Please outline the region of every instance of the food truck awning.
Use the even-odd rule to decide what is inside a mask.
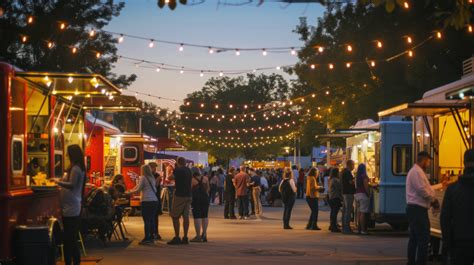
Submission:
[[[121,133],[120,129],[113,125],[107,122],[97,118],[92,115],[88,113],[87,112],[85,117],[86,119],[86,126],[90,126],[90,127],[94,126],[95,127],[99,127],[103,128],[106,133],[110,135],[113,134],[117,134]]]
[[[365,128],[367,129],[361,128],[356,128],[358,129],[353,128],[349,128],[347,129],[337,129],[332,132],[334,133],[316,135],[315,137],[319,139],[330,138],[328,139],[335,138],[346,138],[351,137],[358,134],[375,131],[379,130],[375,128]]]
[[[154,159],[159,160],[172,160],[176,161],[179,156],[167,154],[159,153],[147,152],[146,150],[144,153],[144,159],[146,160],[150,160]],[[189,165],[189,164],[193,165],[194,163],[194,161],[186,159],[186,164]]]
[[[42,72],[18,71],[14,74],[18,77],[43,89],[46,93],[58,96],[78,106],[82,106],[86,110],[93,110],[132,111],[140,111],[140,102],[134,97],[121,95],[122,90],[109,81],[108,79],[99,74],[83,73],[72,73]]]
[[[122,142],[130,142],[149,143],[156,143],[157,141],[158,140],[154,138],[144,134],[130,134],[126,133],[124,134],[116,134],[111,136],[114,137],[120,137],[122,140]]]
[[[158,137],[157,145],[157,149],[160,150],[168,150],[172,149],[177,150],[184,150],[185,148],[183,145],[179,144],[176,140],[164,137]]]
[[[434,115],[447,113],[453,110],[465,109],[471,106],[467,103],[407,103],[382,111],[378,113],[379,117],[396,116],[434,116]]]

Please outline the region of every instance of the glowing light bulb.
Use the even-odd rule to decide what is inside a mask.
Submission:
[[[409,36],[407,36],[407,43],[411,44],[412,42],[412,38]]]
[[[240,56],[240,52],[239,49],[236,49],[235,51],[235,55],[238,56]]]
[[[328,91],[326,91],[325,94],[328,95],[331,93]]]
[[[408,55],[409,57],[413,57],[413,51],[409,50],[411,51],[408,51]]]
[[[281,68],[282,67],[278,66],[277,65],[276,70],[281,70]]]
[[[330,70],[334,69],[334,65],[333,64],[329,64],[329,69],[332,69]]]
[[[160,72],[161,70],[158,66],[156,69],[156,72]]]
[[[75,47],[72,48],[72,52],[74,55],[77,51],[77,48]]]
[[[409,7],[410,7],[408,2],[406,0],[403,4],[405,9],[409,9]]]
[[[215,109],[218,109],[219,107],[219,105],[217,103],[215,106]]]
[[[230,103],[229,108],[233,108],[233,105],[231,104]]]
[[[266,49],[262,49],[262,54],[263,56],[267,56],[268,53],[267,53]]]
[[[219,75],[221,77],[224,75],[223,72],[220,72]]]
[[[29,16],[27,21],[28,23],[29,24],[33,23],[33,17],[31,16]]]
[[[22,40],[23,44],[24,43],[27,41],[27,37],[25,36],[23,36],[21,40]]]
[[[324,47],[320,46],[318,48],[318,52],[321,53],[324,51]]]
[[[180,74],[183,74],[184,72],[184,70],[182,68],[180,71]]]
[[[351,67],[351,63],[347,62],[349,63],[346,63],[346,68],[350,68]]]
[[[203,77],[204,75],[205,74],[201,71],[200,73],[200,77]]]
[[[315,69],[316,66],[313,64],[311,64],[310,67],[311,69]]]
[[[99,52],[96,53],[96,58],[100,58],[101,57],[101,53]]]
[[[317,96],[314,94],[311,95],[313,99],[314,98]]]
[[[297,54],[294,48],[292,46],[290,53],[291,55],[295,56]]]
[[[214,53],[214,49],[211,47],[209,47],[209,52],[208,50],[209,54],[213,54]]]
[[[48,42],[48,48],[50,49],[54,46],[53,42]]]
[[[442,38],[442,34],[439,30],[436,34],[436,36],[439,40],[440,39]]]
[[[202,109],[204,107],[204,103],[201,103],[200,106]]]
[[[375,61],[371,61],[370,63],[371,67],[375,67]]]
[[[352,52],[353,49],[351,45],[347,45],[346,49],[347,49],[348,52]]]
[[[472,33],[473,32],[473,28],[472,25],[468,25],[468,29],[467,29],[469,33]]]
[[[378,48],[382,48],[383,44],[382,46],[382,42],[378,41],[377,42],[377,46]]]
[[[124,37],[122,33],[118,39],[118,42],[121,43],[124,41]]]
[[[77,95],[75,96],[79,95],[79,91],[77,90],[75,90],[74,95]]]
[[[60,29],[63,30],[66,28],[66,24],[65,23],[61,23],[60,25]]]
[[[89,35],[90,37],[94,37],[95,35],[95,30],[92,29],[89,33]]]
[[[184,48],[183,44],[180,44],[179,49],[180,53],[181,52],[185,49]]]
[[[74,78],[70,76],[69,78],[68,76],[68,82],[71,83],[72,83],[74,79],[72,79]]]
[[[155,40],[151,39],[149,45],[148,44],[149,48],[153,48],[154,46],[154,41]]]

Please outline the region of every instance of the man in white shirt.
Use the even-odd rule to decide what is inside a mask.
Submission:
[[[428,250],[428,246],[430,238],[430,224],[428,216],[428,211],[430,207],[439,208],[439,203],[435,197],[435,193],[431,186],[425,172],[430,164],[431,157],[427,152],[423,151],[417,154],[417,161],[407,174],[406,185],[407,216],[409,221],[409,235],[408,250],[407,254],[408,258],[408,265],[423,265],[427,264]]]

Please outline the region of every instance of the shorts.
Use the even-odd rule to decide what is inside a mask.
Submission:
[[[185,217],[189,217],[191,203],[193,198],[189,197],[185,197],[173,196],[173,200],[171,209],[170,216],[174,218],[178,218],[181,216]]]
[[[355,196],[356,205],[358,212],[365,213],[369,213],[369,209],[370,203],[369,197],[364,193],[356,193]]]

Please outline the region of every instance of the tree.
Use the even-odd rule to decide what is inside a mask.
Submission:
[[[80,0],[13,0],[11,1],[2,1],[0,5],[3,13],[0,17],[0,59],[8,62],[25,70],[52,71],[79,72],[91,71],[105,76],[113,81],[117,85],[125,87],[131,84],[136,79],[136,75],[127,76],[123,75],[118,76],[112,73],[113,65],[118,59],[116,46],[117,40],[111,35],[97,30],[102,28],[110,22],[112,18],[119,15],[121,10],[124,6],[123,2],[116,3],[112,0],[103,1],[99,0],[84,1]]]
[[[435,30],[443,29],[443,22],[436,19],[433,15],[437,10],[435,5],[425,6],[423,1],[413,2],[409,12],[398,9],[388,14],[383,6],[347,5],[328,10],[315,27],[311,27],[303,20],[296,30],[305,42],[305,46],[299,54],[300,61],[293,70],[298,76],[299,85],[295,86],[295,93],[316,93],[319,99],[318,114],[307,125],[323,127],[317,131],[324,131],[328,123],[333,128],[346,128],[360,119],[372,118],[377,120],[377,111],[405,102],[411,102],[422,97],[423,92],[460,78],[461,74],[461,62],[471,56],[474,51],[474,41],[467,31],[460,31],[450,27],[444,29],[441,39],[430,38]],[[414,57],[408,56],[408,49],[413,49]],[[418,48],[414,46],[426,40],[425,44]],[[377,41],[381,41],[383,48],[377,48]],[[348,44],[353,48],[352,52],[347,52]],[[413,43],[408,43],[407,36],[411,37]],[[375,67],[371,65],[372,60],[376,61]],[[313,70],[311,64],[317,66]],[[349,61],[350,67],[345,67]]]
[[[274,74],[270,75],[259,75],[249,74],[245,77],[241,76],[234,78],[227,77],[215,78],[208,80],[202,89],[188,95],[180,109],[182,113],[180,122],[176,129],[187,134],[183,141],[193,149],[206,150],[217,158],[225,160],[234,157],[243,156],[249,159],[266,159],[279,153],[286,140],[285,136],[298,129],[299,124],[295,122],[291,127],[275,128],[277,124],[292,123],[296,116],[288,116],[291,110],[268,110],[264,111],[265,105],[274,102],[288,99],[291,91],[288,83],[282,76]],[[277,137],[278,141],[269,144],[237,148],[236,146],[244,144],[270,142],[266,137]],[[196,135],[194,140],[190,139],[189,134]],[[263,128],[267,130],[252,130],[252,129]]]

